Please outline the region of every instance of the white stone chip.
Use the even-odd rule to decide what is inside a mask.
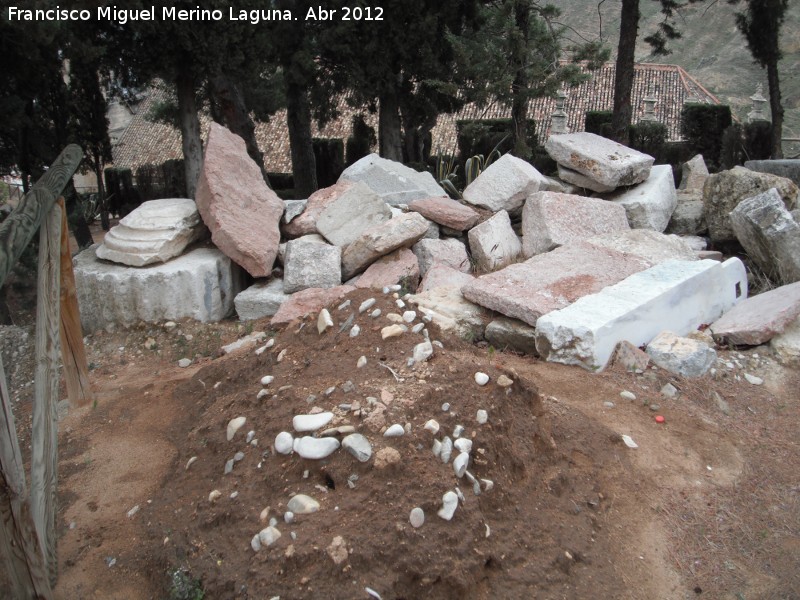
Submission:
[[[365,366],[367,363],[367,357],[362,355],[358,360],[357,363],[357,368],[361,368]]]
[[[638,444],[629,436],[625,434],[624,433],[621,437],[626,446],[629,448],[635,449],[638,448]]]
[[[472,440],[468,438],[458,438],[454,443],[454,447],[460,451],[460,452],[469,454],[473,446]]]
[[[297,494],[291,498],[287,504],[287,510],[295,514],[309,514],[317,512],[319,510],[320,506],[319,502],[307,495],[303,494]]]
[[[438,516],[445,520],[450,521],[453,517],[458,504],[458,497],[456,493],[452,491],[447,491],[442,498],[443,507],[437,512]]]
[[[332,412],[320,412],[322,413],[296,415],[293,419],[292,423],[295,431],[302,432],[315,431],[325,426],[330,423],[334,416]]]
[[[469,454],[466,452],[461,452],[454,460],[453,465],[454,471],[457,477],[459,478],[463,477],[465,473],[469,463]]]
[[[294,440],[293,448],[295,452],[303,458],[315,460],[325,458],[339,448],[340,444],[338,440],[334,438],[316,438],[309,436],[305,436]]]
[[[368,310],[374,306],[376,302],[376,298],[370,298],[361,303],[359,307],[359,313],[363,313]]]
[[[476,419],[477,423],[482,425],[487,423],[488,421],[488,415],[487,411],[483,409],[479,409],[476,413]]]
[[[262,545],[269,546],[275,543],[281,536],[280,532],[276,527],[270,526],[259,532],[258,536],[260,541]]]
[[[474,376],[475,381],[478,385],[483,386],[488,383],[490,379],[488,375],[482,372],[476,372]]]
[[[246,417],[241,416],[230,420],[227,426],[226,433],[227,441],[231,441],[238,430],[244,425],[246,421]]]
[[[439,431],[440,427],[438,422],[434,419],[430,419],[424,424],[424,429],[430,432],[435,435]]]
[[[411,510],[409,518],[410,524],[415,528],[420,528],[424,523],[425,519],[425,515],[423,509],[419,507],[415,507],[415,508]]]
[[[402,425],[398,424],[392,424],[384,433],[384,437],[399,437],[405,435],[405,430]]]
[[[271,375],[267,375],[263,377],[262,377],[260,381],[263,386],[265,386],[269,385],[274,381],[275,377]]]
[[[327,309],[322,309],[318,316],[317,325],[318,333],[321,334],[325,332],[328,328],[333,326],[333,321],[331,315]]]

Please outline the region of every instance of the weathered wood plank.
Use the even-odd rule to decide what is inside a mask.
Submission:
[[[15,423],[2,362],[0,357],[0,554],[4,559],[14,598],[39,598],[48,599],[52,597],[48,576],[27,501],[27,493],[23,462],[16,434]]]
[[[25,249],[37,230],[81,162],[83,154],[79,146],[73,144],[66,147],[48,170],[22,199],[17,207],[0,226],[0,286],[2,286],[9,272]]]
[[[59,360],[60,294],[61,208],[55,203],[40,227],[36,328],[36,366],[34,382],[35,397],[33,411],[31,474],[31,510],[43,553],[51,585],[55,585],[57,573],[56,532],[55,528],[57,477],[57,409],[59,376],[58,369]]]
[[[61,281],[60,292],[60,334],[62,362],[68,398],[72,407],[84,406],[92,403],[94,398],[89,382],[87,361],[82,332],[72,260],[69,244],[69,233],[67,223],[65,203],[63,197],[56,202],[62,209],[60,264]]]

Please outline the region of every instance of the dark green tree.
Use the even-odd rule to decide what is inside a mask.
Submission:
[[[782,54],[779,42],[780,32],[788,5],[788,0],[746,0],[746,10],[736,14],[736,25],[745,38],[749,49],[756,62],[767,71],[772,127],[772,142],[771,155],[773,159],[782,158],[782,131],[784,112],[781,99],[779,64]],[[739,0],[729,0],[731,4],[736,4]]]

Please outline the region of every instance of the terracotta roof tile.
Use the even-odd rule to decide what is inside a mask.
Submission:
[[[632,100],[634,108],[634,122],[638,122],[644,114],[643,98],[651,92],[656,97],[655,116],[668,127],[668,139],[672,141],[680,140],[680,113],[684,103],[690,99],[705,103],[719,104],[718,100],[682,68],[674,65],[636,64]],[[148,121],[145,116],[154,104],[168,99],[168,93],[161,87],[154,87],[138,107],[136,114],[113,150],[115,166],[135,169],[144,164],[159,164],[166,160],[182,157],[180,133],[170,126]],[[585,113],[590,110],[611,110],[613,103],[614,64],[607,64],[591,74],[590,79],[577,87],[569,89],[564,109],[568,116],[567,124],[570,131],[583,131]],[[256,138],[265,156],[266,169],[270,172],[291,172],[291,162],[285,110],[281,110],[271,117],[269,122],[256,124]],[[455,114],[441,115],[432,133],[434,152],[441,147],[446,153],[455,148],[455,124],[457,120],[481,118],[506,118],[511,114],[507,107],[495,103],[483,108],[470,104]],[[313,137],[340,138],[344,140],[348,137],[353,116],[362,112],[368,124],[377,129],[377,115],[349,106],[344,95],[338,101],[339,117],[321,129],[313,125]],[[545,139],[550,127],[550,116],[555,109],[555,98],[539,98],[531,101],[529,107],[529,117],[535,119],[540,140]],[[201,115],[201,131],[205,138],[210,120],[207,115]]]

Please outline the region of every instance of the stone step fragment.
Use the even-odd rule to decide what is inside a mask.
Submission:
[[[712,261],[667,261],[629,277],[597,293],[583,297],[566,308],[545,315],[537,321],[537,348],[541,356],[549,361],[579,365],[589,370],[603,369],[618,342],[626,340],[637,346],[647,343],[666,327],[679,335],[684,335],[701,325],[710,323],[747,296],[747,279],[743,263],[738,258],[732,258],[723,263]]]
[[[473,181],[466,188],[463,193],[464,200],[470,204],[496,212],[503,210],[514,213],[520,209],[528,196],[548,185],[547,179],[534,167],[529,163],[510,154],[506,154],[492,163]]]
[[[290,298],[290,294],[284,293],[283,279],[278,278],[258,281],[235,296],[234,303],[239,319],[243,321],[259,319],[268,316],[273,316],[279,309],[282,303]]]
[[[800,282],[780,287],[749,298],[739,303],[712,324],[710,328],[715,340],[722,344],[745,345],[759,345],[767,342],[775,336],[781,333],[800,316]]]
[[[647,229],[662,232],[666,230],[677,204],[677,197],[671,165],[656,165],[651,168],[648,178],[641,183],[625,190],[620,190],[610,195],[604,196],[607,200],[621,206],[625,209],[630,227],[634,229]]]

